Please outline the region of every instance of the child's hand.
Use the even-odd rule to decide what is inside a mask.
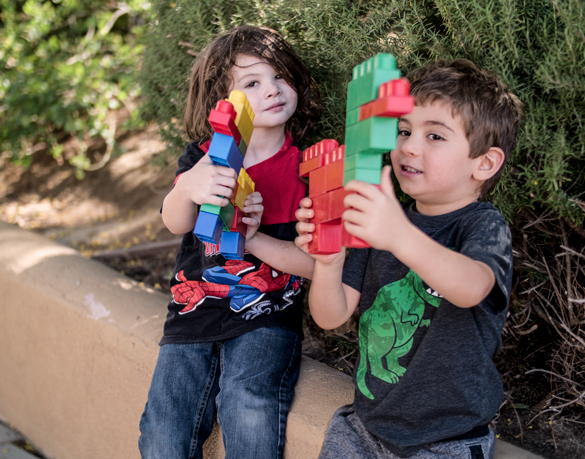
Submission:
[[[345,256],[345,252],[344,248],[338,253],[327,255],[308,254],[309,244],[313,238],[312,234],[315,230],[315,224],[307,222],[308,220],[314,217],[314,211],[311,209],[312,205],[312,200],[306,196],[300,202],[300,208],[295,212],[295,216],[298,221],[296,225],[296,228],[298,235],[295,239],[295,245],[315,259],[323,264],[333,264],[337,261],[343,263]]]
[[[264,208],[262,204],[263,200],[261,194],[258,192],[254,192],[249,194],[244,204],[244,212],[249,216],[241,218],[243,223],[247,224],[246,241],[250,240],[255,236],[260,225]]]
[[[300,208],[295,213],[295,218],[297,219],[296,230],[298,234],[297,238],[295,238],[295,245],[302,250],[308,253],[308,246],[312,239],[312,234],[315,230],[315,225],[307,221],[314,217],[314,211],[311,209],[312,205],[312,200],[306,196],[300,202]]]
[[[197,204],[210,204],[220,206],[226,206],[233,193],[237,178],[235,171],[228,167],[214,165],[208,155],[204,155],[193,168],[182,174],[177,184],[181,188],[181,192],[189,199]]]
[[[365,241],[376,249],[391,251],[407,233],[411,224],[406,217],[400,203],[396,197],[390,175],[391,169],[389,165],[382,169],[381,184],[380,189],[372,185],[363,182],[352,180],[345,186],[345,190],[357,192],[345,196],[344,203],[347,209],[342,216],[346,230],[351,234]]]

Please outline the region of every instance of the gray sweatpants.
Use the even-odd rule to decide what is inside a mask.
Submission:
[[[350,405],[340,408],[335,414],[327,430],[319,459],[404,459],[389,451],[382,443],[369,433]],[[473,439],[439,442],[427,445],[413,456],[409,456],[409,459],[493,459],[495,447],[495,436],[491,429],[488,435]]]

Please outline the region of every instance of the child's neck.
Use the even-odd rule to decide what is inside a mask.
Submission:
[[[444,203],[438,204],[433,204],[429,205],[418,200],[416,200],[416,211],[420,214],[430,216],[437,216],[446,214],[463,208],[470,204],[479,200],[479,196],[470,196],[465,199],[460,200],[455,202]]]
[[[244,167],[246,168],[259,163],[275,155],[282,147],[286,139],[284,126],[274,126],[276,127],[254,129],[244,160]]]

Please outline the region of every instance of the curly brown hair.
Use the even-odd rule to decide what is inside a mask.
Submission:
[[[492,147],[500,147],[504,152],[506,158],[497,173],[483,184],[480,189],[480,197],[484,197],[495,187],[514,148],[521,120],[522,103],[510,90],[497,75],[465,59],[449,60],[442,59],[410,72],[406,77],[411,85],[411,93],[414,97],[417,105],[431,104],[437,101],[442,101],[451,104],[453,115],[461,117],[470,145],[470,157],[475,158],[484,154]]]
[[[189,93],[184,116],[184,123],[187,134],[191,139],[210,139],[214,132],[207,120],[210,112],[219,100],[227,98],[232,79],[231,69],[234,65],[238,55],[243,54],[263,59],[277,71],[282,77],[296,92],[298,97],[297,108],[287,125],[294,138],[300,141],[314,126],[317,112],[317,87],[305,63],[286,40],[275,31],[267,28],[248,26],[240,26],[224,33],[216,38],[204,49],[199,54],[193,66],[190,80]]]

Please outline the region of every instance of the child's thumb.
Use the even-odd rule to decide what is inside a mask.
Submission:
[[[382,169],[381,178],[381,191],[386,195],[391,196],[395,196],[394,187],[391,178],[391,170],[392,170],[391,166],[386,166]]]

